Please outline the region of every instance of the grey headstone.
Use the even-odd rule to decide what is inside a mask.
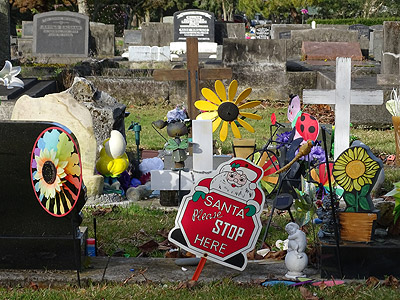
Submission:
[[[4,64],[5,60],[10,60],[11,55],[10,50],[10,20],[9,5],[10,7],[8,0],[0,0],[0,28],[2,28],[0,32],[0,68],[2,68]]]
[[[358,32],[358,36],[360,37],[363,36],[369,39],[370,39],[370,31],[371,31],[369,27],[365,25],[361,24],[354,24],[356,25],[351,25],[349,26],[349,30],[354,30]]]
[[[371,52],[375,61],[381,61],[382,59],[383,36],[383,30],[375,30],[371,32],[370,48],[370,52]]]
[[[184,11],[179,11],[174,13],[174,41],[178,42],[181,41],[186,41],[186,37],[197,37],[199,42],[214,42],[215,30],[215,18],[213,13],[207,11],[201,10],[186,10]]]
[[[114,56],[115,48],[115,41],[114,24],[104,24],[102,23],[90,22],[90,49],[93,54],[97,56]]]
[[[150,22],[142,24],[141,33],[142,31],[141,44],[139,45],[146,46],[158,46],[160,47],[165,46],[169,46],[170,43],[173,42],[173,24],[165,23]]]
[[[172,16],[165,16],[164,18],[163,16],[162,23],[166,23],[173,24],[174,20],[174,17]]]
[[[32,38],[33,36],[33,21],[22,21],[22,38]]]
[[[40,56],[84,57],[88,57],[89,31],[89,17],[78,13],[68,12],[52,11],[34,15],[33,40],[33,55]]]
[[[400,22],[384,22],[384,36],[383,49],[383,53],[388,53],[383,55],[382,59],[381,72],[383,74],[394,74],[399,75],[399,60],[398,56],[400,55]]]
[[[22,57],[32,56],[32,46],[33,40],[30,38],[18,38],[18,42],[17,40],[18,45],[18,49],[19,55],[24,56]]]
[[[141,30],[124,30],[124,44],[127,45],[140,45],[141,43],[142,38],[142,34]]]

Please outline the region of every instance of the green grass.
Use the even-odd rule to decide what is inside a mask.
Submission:
[[[398,299],[399,292],[397,288],[382,286],[372,287],[368,287],[365,282],[348,284],[329,288],[321,289],[314,287],[306,287],[311,296],[315,294],[316,298],[307,298],[303,296],[299,288],[288,287],[279,285],[271,287],[264,287],[259,284],[248,284],[236,283],[229,279],[220,280],[212,283],[200,283],[192,288],[182,288],[179,283],[159,284],[152,283],[120,285],[116,284],[98,285],[93,285],[85,288],[67,287],[60,289],[45,288],[40,288],[36,290],[29,288],[0,288],[0,299],[30,299],[34,300],[71,299],[171,299],[235,299],[239,300],[256,299],[292,300],[311,299],[329,299],[333,300],[352,299]]]
[[[174,221],[176,216],[176,212],[169,212],[162,210],[143,208],[133,204],[127,207],[113,207],[110,212],[102,208],[84,208],[83,212],[85,216],[82,226],[87,226],[89,229],[89,233],[93,238],[93,217],[96,217],[97,227],[97,232],[98,248],[101,254],[111,256],[118,250],[127,256],[134,257],[138,256],[142,252],[138,247],[152,239],[159,243],[166,239],[160,234],[163,230],[168,232],[174,225]],[[155,257],[161,257],[165,254],[156,250],[148,255]],[[98,215],[103,211],[104,215]]]

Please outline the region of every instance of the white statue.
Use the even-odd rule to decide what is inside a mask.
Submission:
[[[302,277],[306,276],[302,273],[308,263],[308,258],[305,252],[306,247],[307,243],[305,233],[299,229],[299,225],[295,223],[291,222],[286,225],[285,229],[289,235],[288,238],[288,248],[287,253],[285,259],[285,264],[288,270],[286,277],[294,279],[298,277]]]

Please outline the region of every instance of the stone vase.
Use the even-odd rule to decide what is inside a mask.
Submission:
[[[400,116],[392,116],[392,120],[394,128],[395,134],[396,152],[396,166],[400,166]]]

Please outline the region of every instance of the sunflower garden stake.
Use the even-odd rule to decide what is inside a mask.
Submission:
[[[398,93],[397,89],[393,89],[391,95],[391,99],[386,102],[386,107],[388,110],[392,115],[392,120],[394,128],[395,133],[396,149],[396,165],[400,167],[400,96]]]
[[[357,241],[370,241],[373,232],[372,227],[373,223],[377,218],[378,211],[374,208],[371,198],[370,193],[374,185],[383,166],[381,160],[374,156],[368,146],[356,141],[356,145],[349,148],[340,154],[333,166],[333,175],[337,184],[344,189],[343,197],[346,203],[346,208],[344,213],[340,213],[341,233],[342,240]]]
[[[252,101],[241,104],[251,93],[252,89],[248,88],[241,92],[235,101],[238,84],[236,80],[234,80],[230,83],[227,96],[223,83],[219,79],[215,83],[215,93],[211,90],[207,88],[203,88],[201,92],[202,94],[207,100],[200,100],[195,102],[195,107],[205,112],[197,116],[197,119],[208,119],[213,120],[213,133],[221,126],[219,137],[222,142],[227,139],[229,124],[235,138],[241,138],[241,134],[237,125],[237,123],[250,132],[253,133],[255,132],[254,128],[246,121],[241,118],[242,117],[257,120],[261,120],[261,116],[253,113],[243,112],[243,109],[253,108],[259,105],[262,101]]]

